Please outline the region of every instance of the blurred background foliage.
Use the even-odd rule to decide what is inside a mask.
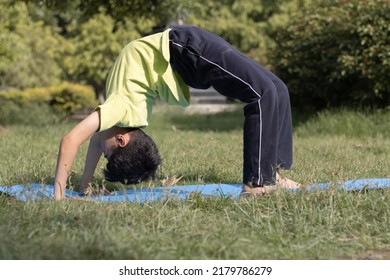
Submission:
[[[314,5],[296,12],[296,16],[291,18],[287,26],[279,27],[272,31],[271,36],[276,44],[272,53],[269,53],[272,66],[284,80],[288,82],[293,98],[294,106],[302,103],[315,109],[321,108],[346,107],[368,108],[377,107],[388,107],[390,103],[390,0],[371,0],[345,1],[321,1],[323,5]]]
[[[349,107],[387,107],[390,103],[390,0],[198,0],[71,0],[0,0],[0,90],[8,94],[13,92],[38,87],[50,87],[66,82],[91,86],[101,103],[104,98],[105,78],[113,62],[120,51],[129,41],[174,25],[195,25],[220,35],[244,53],[281,76],[290,88],[292,103],[296,108],[314,110],[344,106]]]

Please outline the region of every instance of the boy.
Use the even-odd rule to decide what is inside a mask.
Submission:
[[[153,141],[139,129],[148,125],[154,99],[158,96],[169,104],[185,106],[189,104],[189,87],[204,89],[213,86],[220,94],[247,103],[244,109],[245,120],[244,125],[244,141],[243,194],[263,194],[275,188],[277,183],[283,187],[299,187],[297,183],[287,179],[282,179],[277,171],[280,168],[289,169],[292,164],[292,134],[291,113],[288,89],[278,77],[238,51],[220,37],[195,27],[177,27],[133,41],[124,48],[109,73],[106,85],[107,100],[90,115],[73,128],[61,141],[55,177],[55,199],[62,199],[73,160],[80,145],[91,137],[81,184],[81,193],[85,192],[90,183],[97,164],[102,153],[108,160],[105,176],[108,180],[126,183],[136,183],[154,176],[156,170],[161,161],[158,151]]]

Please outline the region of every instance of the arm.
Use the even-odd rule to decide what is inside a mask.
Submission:
[[[85,165],[81,183],[80,193],[85,193],[91,182],[93,177],[94,172],[101,156],[102,152],[100,140],[101,140],[100,135],[100,133],[95,133],[92,137],[90,141],[87,153]]]
[[[77,125],[69,132],[65,135],[61,141],[60,146],[57,163],[55,179],[54,186],[54,197],[56,200],[63,199],[66,186],[73,162],[78,150],[79,146],[84,142],[99,129],[99,114],[95,111]]]

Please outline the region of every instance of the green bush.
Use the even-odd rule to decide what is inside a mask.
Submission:
[[[21,104],[16,103],[12,100],[1,100],[0,109],[0,124],[5,125],[15,124],[19,124],[35,126],[40,126],[54,124],[61,122],[59,117],[48,104],[40,102],[36,102]]]
[[[77,109],[88,106],[93,106],[97,105],[94,91],[92,87],[75,84],[64,83],[58,86],[49,88],[51,97],[49,104],[51,105],[56,112],[63,116],[68,116],[74,113]]]
[[[63,49],[69,44],[58,34],[57,29],[53,26],[45,25],[43,21],[35,20],[30,15],[29,9],[30,5],[21,1],[0,0],[0,87],[6,87],[29,88],[39,86],[47,86],[59,83],[63,77],[63,71],[59,61],[62,56]]]
[[[35,88],[23,90],[0,91],[0,123],[4,124],[19,123],[27,124],[38,123],[53,123],[74,113],[77,109],[88,106],[93,106],[97,105],[94,92],[91,87],[77,84],[64,83],[56,86]]]
[[[384,107],[390,105],[390,50],[390,0],[351,0],[339,1],[321,0],[317,4],[298,12],[284,28],[277,29],[273,35],[275,39],[276,46],[270,55],[275,72],[285,80],[289,87],[291,92],[292,103],[300,107],[307,106],[318,108],[345,106],[360,107]]]

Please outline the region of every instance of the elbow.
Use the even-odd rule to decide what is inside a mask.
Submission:
[[[75,143],[74,139],[69,135],[65,135],[61,140],[60,144],[60,148],[61,152],[65,152],[71,149],[72,148],[78,148],[76,144]]]
[[[70,145],[70,144],[72,141],[71,137],[67,135],[66,135],[61,139],[60,146],[62,147],[66,147],[66,146]]]

